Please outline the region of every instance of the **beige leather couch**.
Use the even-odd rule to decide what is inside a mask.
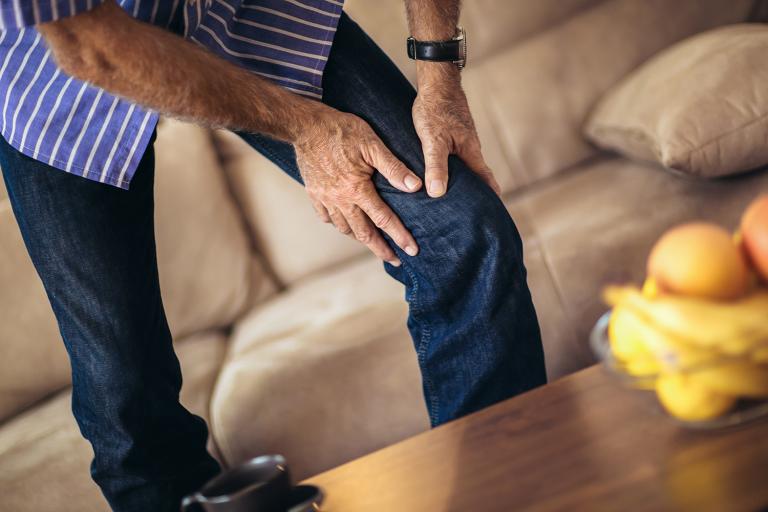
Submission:
[[[316,220],[302,189],[232,135],[164,121],[158,138],[157,227],[161,280],[185,380],[182,401],[210,422],[211,448],[227,466],[265,451],[284,453],[300,479],[428,428],[415,356],[405,325],[407,309],[401,288],[361,246]],[[649,245],[666,227],[691,218],[712,219],[731,226],[757,188],[768,189],[768,172],[717,181],[696,181],[596,150],[582,135],[583,122],[598,98],[646,59],[674,42],[711,27],[744,21],[761,9],[751,0],[466,0],[463,21],[470,37],[470,61],[463,77],[487,156],[505,190],[505,200],[524,237],[529,280],[542,328],[550,378],[554,379],[594,362],[587,347],[587,331],[603,309],[598,292],[606,281],[640,279]],[[28,260],[7,200],[0,194],[0,510],[96,512],[108,508],[87,474],[91,453],[70,415],[69,366],[43,291]],[[413,66],[404,57],[405,22],[401,0],[348,0],[348,10],[412,78]]]

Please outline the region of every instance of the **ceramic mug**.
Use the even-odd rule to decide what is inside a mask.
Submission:
[[[217,476],[204,485],[199,491],[184,498],[181,508],[183,512],[203,511],[208,512],[304,512],[319,510],[319,505],[322,500],[322,492],[315,486],[292,486],[289,472],[285,459],[280,455],[266,455],[257,457]]]

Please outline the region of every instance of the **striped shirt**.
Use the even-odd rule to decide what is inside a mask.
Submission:
[[[73,15],[90,9],[105,0],[0,0],[0,134],[15,148],[23,154],[61,170],[126,189],[151,137],[158,119],[157,113],[110,94],[102,89],[67,75],[56,66],[44,41],[33,25]],[[342,0],[117,0],[121,7],[138,20],[163,27],[205,47],[219,56],[296,93],[315,98],[322,98],[321,79],[342,8]]]

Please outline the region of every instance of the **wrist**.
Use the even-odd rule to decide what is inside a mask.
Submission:
[[[460,86],[461,80],[461,73],[457,66],[451,62],[442,62],[416,61],[417,79],[417,87],[419,91],[437,87],[445,87]]]
[[[337,111],[319,101],[312,100],[302,97],[296,96],[297,100],[295,104],[290,107],[288,112],[284,130],[285,134],[282,138],[286,141],[296,146],[302,145],[310,139],[318,132],[318,127],[326,125]]]

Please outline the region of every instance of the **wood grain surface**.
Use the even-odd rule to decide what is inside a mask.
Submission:
[[[664,415],[651,393],[625,389],[600,367],[592,367],[543,387],[373,453],[306,480],[325,489],[326,497],[323,512],[404,512],[557,510],[580,511],[652,511],[681,510],[730,512],[768,510],[768,422],[761,420],[736,428],[714,431],[686,430]]]

